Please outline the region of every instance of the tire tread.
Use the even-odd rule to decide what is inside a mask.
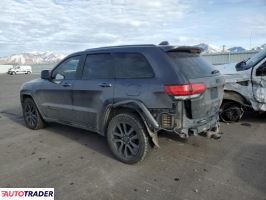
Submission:
[[[109,123],[107,133],[110,128],[110,124],[112,127],[112,123],[118,119],[120,117],[129,119],[133,121],[138,127],[138,131],[140,131],[143,135],[144,142],[143,140],[144,148],[143,146],[144,150],[140,157],[132,161],[128,161],[118,157],[118,155],[117,157],[113,151],[113,153],[116,158],[122,162],[126,163],[127,164],[136,164],[144,160],[151,148],[149,137],[147,133],[146,129],[144,125],[141,121],[141,118],[137,115],[135,113],[127,112],[123,112],[125,113],[120,113],[114,116]],[[108,142],[108,143],[110,147],[109,140]],[[108,134],[107,136],[107,141],[108,139]],[[111,150],[113,149],[110,146]]]

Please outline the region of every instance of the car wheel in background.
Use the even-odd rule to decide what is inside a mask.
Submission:
[[[133,164],[142,161],[145,157],[150,149],[151,148],[149,138],[147,134],[144,126],[140,119],[136,114],[132,113],[122,113],[113,117],[110,122],[108,127],[107,134],[107,140],[110,148],[115,157],[119,160],[127,164]]]
[[[222,120],[224,122],[235,122],[239,121],[242,117],[244,113],[243,106],[237,103],[233,102],[224,102],[221,107],[220,120]]]

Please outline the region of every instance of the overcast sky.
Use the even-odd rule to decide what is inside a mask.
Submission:
[[[227,47],[238,46],[242,46],[248,48],[260,45],[266,43],[266,0],[0,0],[0,56],[3,56],[15,53],[37,51],[51,51],[67,53],[71,52],[99,46],[123,44],[150,43],[157,44],[164,40],[168,40],[170,43],[180,45],[194,45],[202,42],[212,44],[219,46],[226,45]]]

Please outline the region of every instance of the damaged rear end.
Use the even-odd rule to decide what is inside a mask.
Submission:
[[[170,82],[172,83],[165,82],[164,87],[164,91],[171,99],[173,103],[172,111],[165,113],[159,113],[158,119],[161,128],[168,131],[172,131],[178,134],[183,138],[187,138],[191,135],[205,134],[208,135],[212,133],[215,134],[219,132],[219,126],[218,122],[219,118],[219,110],[223,97],[223,93],[224,79],[217,70],[203,60],[200,56],[200,49],[189,47],[181,47],[177,48],[163,48],[178,75],[182,74],[186,82],[181,84]]]

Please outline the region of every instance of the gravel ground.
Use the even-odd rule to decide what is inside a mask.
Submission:
[[[54,187],[56,199],[116,199],[163,199],[168,200],[175,199],[199,199],[210,200],[217,199],[266,200],[266,115],[248,113],[241,122],[232,124],[222,124],[223,137],[219,140],[208,139],[201,137],[192,137],[186,142],[173,135],[167,134],[160,135],[159,141],[161,148],[153,150],[144,162],[136,165],[126,165],[114,159],[107,146],[105,138],[94,133],[70,127],[55,124],[51,124],[45,129],[33,131],[26,128],[22,117],[19,99],[19,89],[22,83],[37,77],[36,75],[18,75],[14,76],[0,75],[0,187]]]

